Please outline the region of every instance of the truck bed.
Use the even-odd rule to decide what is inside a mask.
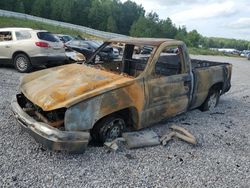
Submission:
[[[209,67],[213,66],[224,65],[230,65],[227,63],[217,62],[213,61],[201,60],[195,59],[191,59],[191,63],[192,69],[201,68]]]
[[[216,84],[218,85],[219,84],[222,89],[221,94],[225,93],[226,92],[230,89],[231,83],[230,85],[231,75],[232,65],[228,63],[224,63],[211,61],[192,59],[191,62],[192,69],[194,80],[193,96],[192,101],[190,107],[191,109],[194,108],[198,107],[204,102],[208,95],[209,90]]]

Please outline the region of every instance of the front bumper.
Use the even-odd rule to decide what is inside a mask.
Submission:
[[[85,150],[88,144],[90,137],[90,136],[89,132],[64,131],[59,130],[44,123],[40,122],[37,121],[24,112],[22,109],[15,98],[14,100],[12,100],[11,106],[15,117],[21,126],[22,129],[26,131],[39,143],[40,143],[48,148],[48,149],[53,150],[59,151],[64,150],[62,151],[67,151],[70,153],[83,153]]]

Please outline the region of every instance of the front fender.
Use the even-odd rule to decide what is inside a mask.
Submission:
[[[121,110],[131,107],[133,107],[133,103],[131,97],[130,97],[125,89],[120,88],[116,90],[108,92],[90,99],[81,102],[67,109],[66,113],[65,114],[65,130],[70,131],[84,131],[92,129],[95,123],[100,119],[108,115]]]
[[[81,131],[88,130],[92,128],[94,123],[96,122],[99,114],[100,109],[100,105],[102,97],[100,96],[99,96],[92,99],[84,101],[72,106],[73,107],[68,108],[65,114],[65,130],[70,131]]]

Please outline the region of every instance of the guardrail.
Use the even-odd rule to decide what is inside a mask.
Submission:
[[[75,30],[82,32],[99,37],[104,38],[108,38],[106,39],[113,38],[123,37],[127,37],[129,36],[114,33],[106,32],[78,25],[68,23],[59,21],[52,20],[44,18],[34,16],[26,14],[9,11],[4,10],[0,9],[0,16],[8,17],[12,17],[24,19],[36,21],[42,22],[47,24],[51,24],[51,25],[63,27]]]

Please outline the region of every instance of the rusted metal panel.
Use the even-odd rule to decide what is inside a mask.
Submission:
[[[82,102],[72,106],[73,107],[68,108],[65,114],[65,130],[68,131],[80,131],[89,130],[93,127],[92,126],[97,120],[100,109],[100,104],[102,100],[102,96],[97,96],[92,99]]]
[[[188,106],[189,100],[190,88],[185,89],[184,85],[184,81],[183,79],[184,75],[175,75],[175,76],[156,78],[147,81],[146,85],[149,95],[147,110],[146,109],[143,113],[143,118],[141,118],[145,121],[143,123],[144,127],[149,126],[149,125],[165,118],[173,116],[182,112],[186,111]]]
[[[95,96],[116,88],[122,87],[125,85],[129,84],[129,82],[133,80],[132,78],[98,69],[90,67],[85,65],[72,64],[69,65],[58,67],[51,69],[39,71],[35,73],[25,76],[21,82],[21,90],[24,95],[31,101],[40,107],[45,111],[49,111],[55,109],[63,107],[69,107],[91,97]]]
[[[134,126],[137,128],[140,127],[141,121],[140,115],[139,115],[145,108],[146,100],[144,92],[144,84],[142,79],[136,79],[134,83],[126,87],[118,89],[108,93],[105,93],[103,96],[100,111],[99,118],[101,118],[112,113],[126,108],[135,109],[134,113],[130,114],[133,116],[132,118],[135,122]]]
[[[193,99],[194,99],[192,103],[190,108],[194,108],[199,106],[204,102],[207,97],[209,90],[213,85],[221,83],[222,85],[224,82],[224,75],[222,66],[212,66],[208,68],[196,69],[194,70],[195,78],[195,83]]]
[[[136,110],[132,113],[134,122],[134,127],[139,127],[140,121],[138,117],[138,112],[142,112],[144,108],[145,102],[143,81],[139,79],[132,84],[128,86],[123,88],[119,88],[102,94],[92,98],[86,101],[81,102],[73,106],[68,108],[65,115],[65,129],[67,130],[74,131],[87,130],[91,129],[98,120],[114,112],[129,108]]]

